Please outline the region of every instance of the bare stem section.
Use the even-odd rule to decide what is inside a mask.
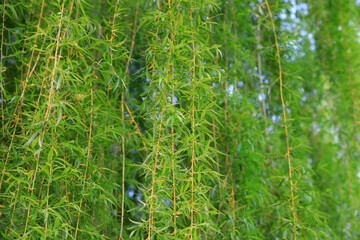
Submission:
[[[261,27],[260,22],[257,26],[257,30],[256,35],[258,45],[257,58],[257,68],[259,77],[260,87],[261,99],[261,103],[262,107],[261,108],[264,120],[265,130],[265,134],[267,135],[268,133],[266,120],[267,118],[266,107],[265,100],[265,96],[263,80],[262,74],[262,59],[260,51],[261,45]],[[262,10],[261,5],[258,6],[259,14],[263,15],[263,11]],[[260,17],[259,15],[258,18]]]
[[[272,13],[269,4],[267,0],[265,0],[265,3],[267,7],[269,14],[274,35],[275,44],[276,48],[279,71],[280,96],[281,97],[282,109],[284,121],[284,125],[286,140],[287,157],[289,170],[290,187],[291,197],[291,209],[293,217],[292,221],[294,238],[296,240],[296,230],[297,232],[296,223],[295,203],[294,194],[294,186],[292,178],[292,170],[290,154],[290,150],[289,137],[287,121],[286,112],[286,108],[283,95],[283,86],[282,69],[280,53],[279,47],[278,38],[276,34],[276,30]]]
[[[4,85],[4,81],[2,76],[4,70],[2,69],[3,65],[3,53],[4,37],[5,23],[6,5],[6,0],[4,0],[3,7],[2,24],[1,35],[0,52],[0,83],[2,87]],[[4,130],[5,125],[4,122],[5,118],[4,120],[3,101],[4,94],[3,96],[3,91],[1,88],[0,92],[1,106],[2,131],[4,132],[5,128]]]
[[[196,57],[195,40],[193,32],[191,34],[193,40],[192,43],[193,56],[192,61],[193,66],[192,77],[192,84],[191,93],[192,97],[191,106],[191,130],[192,134],[191,147],[191,195],[190,212],[191,216],[190,217],[191,221],[190,230],[190,239],[193,239],[194,217],[194,194],[195,190],[194,181],[194,176],[195,170],[194,172],[195,164],[195,97],[196,75]],[[190,19],[191,27],[193,27],[193,18],[192,14],[193,10],[191,7],[190,12]]]
[[[125,139],[123,135],[122,138],[122,202],[121,219],[121,223],[119,239],[123,239],[122,235],[123,235],[124,216],[125,204],[125,169],[126,165],[125,158]],[[128,58],[125,69],[125,80],[128,75],[129,73],[129,67],[131,58],[135,44],[136,29],[137,25],[137,21],[139,5],[139,1],[138,0],[136,6],[135,17],[133,26],[132,39],[131,46]],[[126,106],[127,111],[128,111],[140,137],[142,138],[142,135],[136,124],[135,120],[132,118],[132,114],[130,110],[125,103],[125,96],[124,92],[126,92],[126,86],[123,86],[123,91],[121,95],[121,111],[122,121],[125,122],[124,111],[124,106]],[[146,150],[146,145],[144,141],[143,140],[144,147]],[[115,21],[115,15],[114,17],[114,23]]]

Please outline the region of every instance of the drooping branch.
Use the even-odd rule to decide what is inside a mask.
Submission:
[[[292,176],[292,172],[293,170],[291,164],[290,149],[289,138],[288,127],[288,123],[286,113],[286,108],[284,99],[283,94],[283,76],[280,53],[279,47],[278,38],[271,9],[267,0],[265,0],[265,4],[266,4],[269,15],[274,36],[276,51],[276,56],[278,64],[279,74],[279,78],[280,96],[281,100],[283,117],[284,123],[283,122],[285,132],[286,142],[286,155],[288,162],[289,176],[290,184],[291,202],[292,220],[293,228],[294,240],[296,240],[297,223],[296,218],[295,208],[294,187]]]

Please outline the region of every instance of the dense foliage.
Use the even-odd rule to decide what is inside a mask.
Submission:
[[[0,102],[1,106],[0,137],[0,239],[343,239],[360,239],[360,147],[358,94],[360,90],[359,2],[355,0],[328,1],[286,0],[60,0],[56,1],[34,0],[2,0],[0,11]]]

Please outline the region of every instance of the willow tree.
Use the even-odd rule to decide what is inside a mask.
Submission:
[[[0,233],[3,239],[279,239],[359,239],[359,146],[357,92],[359,85],[358,58],[359,6],[356,0],[329,1],[241,0],[220,1],[208,0],[98,0],[21,1],[3,0],[1,4],[0,83],[1,127]]]

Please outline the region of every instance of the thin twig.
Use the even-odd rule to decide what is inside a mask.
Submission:
[[[261,44],[261,37],[260,24],[259,22],[257,26],[256,37],[258,46],[257,47],[257,67],[259,78],[260,85],[261,101],[262,106],[261,108],[264,120],[265,129],[265,133],[267,137],[268,132],[267,127],[267,121],[266,123],[267,115],[266,110],[265,97],[263,81],[262,72],[262,62],[260,50]],[[258,8],[260,14],[263,14],[263,12],[260,4]],[[257,17],[260,18],[260,16]]]
[[[194,186],[194,182],[195,154],[195,89],[196,81],[195,83],[196,75],[196,58],[195,41],[193,31],[191,33],[192,41],[192,45],[193,57],[191,61],[193,65],[192,86],[191,92],[192,96],[191,109],[191,129],[192,133],[191,144],[191,192],[190,215],[191,223],[190,228],[190,239],[192,240],[193,239],[194,217],[194,193],[195,191]],[[192,17],[193,11],[191,4],[190,6],[190,18],[191,28],[193,28],[193,15]]]
[[[154,147],[153,152],[155,152],[155,158],[154,167],[152,171],[152,176],[151,191],[149,207],[149,216],[148,220],[149,224],[148,235],[147,240],[151,240],[152,231],[153,219],[153,199],[155,198],[154,193],[154,187],[156,180],[156,173],[157,165],[159,150],[159,146],[161,135],[163,117],[164,109],[165,111],[165,106],[163,106],[162,109],[160,116],[161,120],[160,121],[158,136],[158,141],[156,145],[156,147]],[[153,74],[154,76],[155,57],[155,53],[152,60],[152,64],[149,68],[153,67]],[[159,26],[157,26],[156,35],[155,33],[155,38],[158,39]],[[158,23],[159,19],[158,17],[155,22]],[[153,137],[153,142],[155,139],[155,134]]]
[[[276,30],[272,13],[269,5],[268,0],[264,0],[267,7],[269,14],[271,22],[274,35],[276,49],[277,53],[277,57],[279,69],[279,73],[280,93],[284,122],[285,135],[286,137],[287,156],[289,171],[290,186],[291,196],[291,207],[293,218],[293,228],[294,240],[296,240],[296,233],[297,229],[296,224],[295,201],[294,196],[294,187],[292,177],[292,171],[290,153],[290,149],[289,138],[287,122],[286,113],[286,109],[284,101],[283,92],[283,88],[282,69],[280,53],[279,46],[276,33]]]
[[[124,220],[125,195],[125,165],[126,167],[125,160],[125,139],[123,135],[122,136],[122,203],[121,218],[121,222],[120,233],[119,238],[122,239],[123,226]],[[132,39],[130,51],[125,70],[125,80],[126,82],[126,78],[129,73],[129,67],[131,58],[135,43],[136,30],[137,24],[137,20],[139,5],[139,1],[137,1],[135,15],[133,27]],[[124,123],[124,113],[125,97],[124,93],[126,89],[125,88],[127,87],[123,86],[123,90],[121,96],[121,110],[122,120]],[[130,115],[131,113],[130,109],[129,109],[126,104],[127,111],[128,111]],[[142,138],[141,131],[137,128],[138,132]],[[137,126],[135,121],[132,117],[133,123],[134,121],[136,128]],[[143,142],[146,150],[146,146],[144,141]],[[115,17],[114,20],[115,22]]]

